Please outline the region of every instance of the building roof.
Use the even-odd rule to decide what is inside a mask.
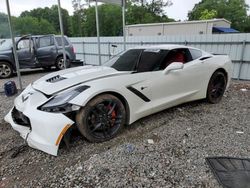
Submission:
[[[131,27],[150,26],[165,25],[172,25],[187,24],[202,23],[207,23],[214,22],[223,21],[229,24],[231,24],[231,22],[223,18],[221,19],[217,19],[203,20],[189,21],[173,22],[156,23],[142,24],[126,25],[126,27]]]

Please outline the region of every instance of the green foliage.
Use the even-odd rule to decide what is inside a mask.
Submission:
[[[55,33],[55,29],[54,29],[53,25],[46,20],[44,19],[40,19],[40,20],[34,17],[27,16],[23,17],[13,18],[14,31],[17,36],[19,36],[29,34],[37,35],[40,34],[46,34]]]
[[[55,29],[56,33],[60,33],[60,28],[58,12],[58,7],[57,5],[53,5],[51,8],[45,7],[47,8],[40,8],[34,9],[30,11],[25,11],[21,13],[20,17],[27,17],[27,16],[36,18],[40,20],[42,19],[46,20],[52,24]],[[73,36],[72,35],[71,18],[70,17],[67,10],[65,9],[61,9],[62,14],[63,26],[65,35],[69,36]]]
[[[99,6],[98,5],[99,19],[100,31],[100,35],[105,36],[115,36],[119,35],[122,29],[122,20],[121,7],[114,5],[103,4]],[[90,7],[90,8],[82,10],[76,11],[74,14],[72,18],[73,34],[75,36],[96,36],[96,24],[95,11],[95,7]]]
[[[16,35],[33,34],[56,34],[60,33],[60,28],[58,14],[58,7],[55,5],[50,8],[49,7],[41,8],[37,8],[30,11],[25,11],[17,18],[13,17],[14,30]],[[164,22],[175,21],[167,17],[164,12],[164,7],[172,5],[170,0],[127,0],[126,9],[126,24],[136,24]],[[64,33],[68,36],[96,36],[96,28],[95,7],[93,6],[82,9],[81,4],[76,4],[80,2],[72,0],[75,11],[73,16],[69,16],[68,11],[62,8],[62,14],[64,29]],[[109,4],[103,4],[98,6],[99,14],[100,36],[117,36],[122,35],[122,9],[120,6]],[[7,19],[6,15],[0,13],[0,36],[5,38],[9,37],[8,21],[2,23],[1,19]]]
[[[164,14],[164,8],[172,5],[172,1],[170,0],[132,0],[127,2],[129,3],[127,4],[133,4],[137,6],[141,6],[143,7],[150,12],[152,12],[156,15],[158,15],[163,16]]]
[[[217,11],[215,10],[210,10],[210,11],[207,9],[205,9],[205,10],[201,12],[201,15],[199,19],[202,20],[212,19],[217,17]]]
[[[73,16],[71,16],[72,31],[72,35],[75,37],[81,37],[83,34],[81,21],[83,20],[82,16],[82,12],[84,11],[79,10],[77,11],[75,11]]]
[[[8,21],[7,15],[3,13],[0,13],[0,38],[8,38],[10,37]]]
[[[100,33],[101,36],[113,36],[122,35],[122,10],[120,6],[109,4],[103,4],[98,6],[99,17]],[[173,19],[169,19],[165,14],[160,15],[159,8],[155,9],[157,13],[153,12],[148,6],[144,5],[145,6],[138,5],[138,3],[128,2],[126,5],[126,24],[136,24],[164,22],[174,21]],[[74,12],[72,19],[72,28],[74,36],[96,36],[95,7],[91,7],[83,10],[78,10]],[[160,5],[158,5],[158,3],[156,7]]]
[[[250,33],[250,16],[248,16],[245,22],[245,26],[244,31]]]
[[[190,11],[188,15],[190,21],[191,20],[197,20],[201,18],[204,13],[205,9],[209,11],[213,10],[217,12],[216,18],[224,18],[232,22],[232,27],[237,29],[241,31],[246,31],[247,25],[245,25],[248,19],[247,13],[248,7],[248,6],[245,1],[246,0],[202,0],[202,1],[195,5],[195,6],[192,11]]]
[[[166,15],[161,16],[151,11],[147,8],[143,6],[138,6],[134,4],[129,4],[127,9],[126,16],[126,20],[128,25],[131,24],[135,24],[152,23],[167,22],[174,21],[173,19],[169,19]]]

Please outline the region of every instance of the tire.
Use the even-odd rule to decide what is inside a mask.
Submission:
[[[62,56],[61,56],[57,58],[55,64],[55,65],[58,71],[59,70],[63,70],[64,68],[64,60]],[[69,60],[67,57],[66,62],[66,68],[69,68],[70,66]]]
[[[0,78],[8,78],[12,77],[13,73],[13,68],[11,64],[7,62],[0,62]]]
[[[226,89],[227,84],[227,80],[226,76],[223,72],[219,71],[216,71],[211,77],[209,82],[207,90],[207,94],[206,98],[209,103],[215,104],[220,102],[223,96]]]
[[[115,137],[123,128],[125,124],[126,118],[126,112],[124,106],[120,100],[116,97],[112,95],[108,94],[104,94],[99,96],[98,96],[90,101],[84,108],[80,109],[76,115],[76,123],[78,128],[80,132],[88,141],[93,142],[102,142],[107,141]]]

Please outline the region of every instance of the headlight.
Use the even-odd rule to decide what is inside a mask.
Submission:
[[[56,95],[47,102],[38,108],[40,110],[48,112],[61,113],[65,113],[79,109],[79,106],[78,108],[74,105],[67,103],[78,95],[85,90],[89,88],[89,86],[81,86],[72,90]]]

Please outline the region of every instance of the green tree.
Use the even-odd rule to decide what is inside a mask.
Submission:
[[[58,13],[58,6],[56,5],[54,5],[50,8],[46,7],[44,8],[40,8],[34,9],[30,11],[25,11],[21,13],[20,17],[25,17],[27,16],[36,18],[40,20],[42,19],[46,20],[52,24],[55,29],[56,34],[57,33],[60,33],[60,27]],[[72,36],[72,32],[71,19],[67,10],[66,9],[62,9],[62,14],[63,26],[65,35],[70,36]]]
[[[14,31],[17,37],[18,36],[29,34],[33,34],[35,35],[42,34],[46,34],[55,33],[55,30],[53,26],[48,21],[44,19],[40,19],[40,20],[36,18],[28,16],[24,16],[26,17],[22,17],[14,18],[13,21]]]
[[[245,31],[247,27],[245,24],[246,23],[248,18],[247,13],[248,8],[249,8],[245,1],[246,0],[202,0],[202,1],[195,5],[193,9],[188,13],[189,20],[198,20],[202,17],[202,13],[206,10],[210,11],[213,10],[217,12],[216,18],[224,18],[232,22],[232,27],[237,29],[241,31]]]
[[[160,15],[153,12],[144,6],[139,6],[135,4],[131,3],[130,4],[128,3],[126,15],[127,24],[137,24],[152,23],[167,22],[174,21],[174,19],[171,19],[169,18],[165,15]]]
[[[122,29],[122,20],[121,7],[115,5],[107,4],[103,4],[99,6],[98,7],[99,15],[100,35],[103,36],[115,36],[119,35]],[[78,24],[78,28],[81,27],[80,29],[83,33],[83,36],[96,36],[96,26],[95,11],[95,7],[90,7],[90,8],[83,10],[82,14],[78,12],[80,15],[82,24],[79,24],[79,21]],[[77,26],[74,27],[77,29]]]
[[[245,25],[244,31],[249,33],[250,31],[250,16],[248,16],[246,20]]]
[[[127,2],[135,5],[140,6],[141,6],[145,8],[150,12],[152,12],[157,15],[162,15],[160,16],[164,15],[164,8],[167,7],[168,7],[172,5],[172,1],[170,0],[132,0]]]
[[[8,19],[7,15],[3,13],[0,13],[0,38],[9,38],[10,36],[9,30]]]
[[[72,29],[71,27],[72,32],[72,36],[76,37],[80,37],[83,36],[83,32],[82,27],[83,24],[81,22],[83,21],[82,14],[83,16],[83,12],[82,10],[78,10],[74,12],[73,16],[71,16],[71,23]]]
[[[215,10],[210,10],[210,11],[207,9],[205,9],[205,10],[201,12],[201,15],[199,19],[202,20],[212,19],[217,17],[217,11]]]
[[[98,6],[99,13],[100,35],[103,36],[113,36],[122,35],[122,14],[121,7],[116,5],[108,4],[103,4]],[[158,8],[155,13],[145,5],[142,6],[137,3],[131,2],[129,1],[126,5],[126,24],[150,23],[175,21],[173,19],[169,19],[165,14],[160,15]],[[72,17],[72,30],[74,36],[96,36],[95,7],[92,6],[86,9],[79,10],[77,8]]]

